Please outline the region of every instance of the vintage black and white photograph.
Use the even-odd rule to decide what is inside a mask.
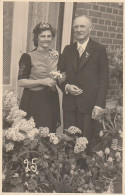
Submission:
[[[3,89],[2,94],[2,186],[2,192],[7,193],[96,193],[122,194],[125,190],[123,183],[123,15],[124,1],[98,1],[94,2],[88,1],[65,2],[57,1],[6,1],[2,0],[1,5],[3,12],[3,49],[2,53],[3,57],[2,85]]]

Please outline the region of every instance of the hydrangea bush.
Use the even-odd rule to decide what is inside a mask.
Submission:
[[[17,99],[13,92],[6,91],[3,95],[3,133],[3,183],[2,187],[3,192],[26,192],[55,193],[53,192],[62,193],[75,193],[79,192],[82,193],[99,192],[103,193],[108,192],[113,192],[114,190],[113,186],[114,182],[121,172],[122,160],[122,147],[121,143],[122,139],[122,129],[119,125],[118,120],[122,120],[122,112],[116,112],[117,114],[111,120],[111,124],[115,125],[115,129],[110,128],[109,118],[105,111],[100,117],[100,121],[103,125],[103,129],[100,133],[101,138],[101,142],[102,149],[98,144],[93,150],[92,156],[87,156],[85,152],[88,142],[86,138],[81,135],[82,134],[81,130],[76,127],[72,126],[68,129],[64,129],[64,134],[54,133],[50,133],[48,127],[40,127],[38,130],[35,126],[35,123],[32,117],[30,119],[26,119],[26,113],[19,109]],[[113,145],[114,140],[117,141],[117,146],[114,151]],[[107,141],[106,136],[108,139],[108,143]]]
[[[111,76],[112,77],[116,78],[120,83],[122,86],[123,80],[123,48],[120,48],[112,49],[112,47],[110,46],[107,47],[107,51],[109,62],[109,66],[110,64],[109,68]]]
[[[115,191],[119,193],[122,193],[122,159],[123,157],[122,150],[123,130],[122,132],[123,114],[123,109],[121,106],[117,106],[113,108],[108,108],[105,110],[103,110],[100,116],[99,120],[102,125],[102,129],[100,132],[101,142],[96,145],[93,149],[94,154],[92,159],[91,159],[94,164],[93,165],[94,169],[96,167],[99,172],[98,175],[98,181],[102,187],[106,187],[108,182],[109,183],[113,192],[113,186]]]

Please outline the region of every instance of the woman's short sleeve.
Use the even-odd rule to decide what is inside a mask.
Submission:
[[[29,54],[24,53],[21,57],[19,61],[19,67],[18,80],[23,79],[28,79],[30,74],[31,68],[31,59]]]

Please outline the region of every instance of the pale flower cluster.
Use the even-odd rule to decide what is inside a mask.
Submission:
[[[31,118],[28,120],[24,118],[19,120],[15,120],[15,123],[14,121],[13,126],[15,126],[19,128],[19,129],[28,133],[29,131],[30,133],[32,129],[35,128],[35,123],[33,117],[29,117]]]
[[[17,122],[21,119],[25,117],[27,114],[27,113],[22,110],[21,109],[20,111],[18,106],[13,107],[11,108],[9,113],[7,117],[6,118],[7,121],[10,122]]]
[[[49,128],[47,127],[40,127],[39,130],[40,136],[43,137],[48,137],[49,132]]]
[[[100,157],[103,157],[104,154],[102,150],[101,150],[95,153]]]
[[[38,134],[39,134],[39,129],[35,128],[32,129],[32,130],[27,133],[27,137],[31,140],[34,140],[35,139],[35,135]]]
[[[103,135],[103,131],[101,130],[99,134],[100,137],[104,136]]]
[[[117,152],[115,153],[116,161],[120,161],[121,159],[121,153],[119,152]]]
[[[70,126],[67,130],[68,133],[72,134],[76,134],[77,133],[82,134],[81,130],[78,128],[74,126]]]
[[[111,146],[113,150],[117,150],[118,148],[118,139],[113,139],[112,142]]]
[[[16,173],[12,176],[15,178],[19,177],[19,175],[20,174]]]
[[[107,160],[108,162],[113,163],[113,158],[111,157],[110,156]]]
[[[62,78],[62,73],[61,75],[60,71],[52,71],[51,70],[50,75],[53,79]]]
[[[15,96],[13,91],[5,91],[3,95],[3,108],[5,113],[4,116],[5,116],[7,121],[13,123],[11,127],[6,130],[3,131],[3,140],[5,139],[19,142],[24,140],[24,139],[28,138],[32,140],[36,137],[34,136],[39,133],[39,131],[36,127],[35,129],[35,123],[33,117],[32,117],[28,120],[24,118],[27,114],[27,113],[22,110],[19,110],[18,101],[17,102],[17,97]],[[9,151],[8,147],[9,148],[11,148],[10,145],[7,145],[6,147],[7,149],[5,150]]]
[[[6,176],[5,173],[2,173],[2,180],[5,180]]]
[[[58,144],[59,143],[59,139],[58,138],[55,134],[56,133],[51,133],[47,135],[50,137],[50,142],[52,142],[54,144]]]
[[[108,148],[105,149],[105,153],[107,156],[110,152],[110,149]]]
[[[3,112],[5,116],[7,112],[11,110],[10,109],[13,107],[16,107],[18,105],[17,98],[14,94],[14,93],[15,92],[11,91],[6,90],[5,92],[4,90],[3,97]]]
[[[8,152],[12,150],[13,150],[14,147],[14,143],[11,142],[5,145],[6,151],[7,152]]]
[[[18,120],[18,123],[13,123],[12,127],[7,129],[8,130],[4,130],[3,136],[7,137],[6,138],[6,139],[15,141],[19,142],[24,140],[24,139],[28,138],[32,140],[36,137],[34,136],[39,133],[39,131],[36,127],[35,129],[35,124],[33,119],[32,116],[29,120],[23,119],[22,118],[19,122]]]
[[[24,140],[26,136],[24,136],[26,135],[19,132],[19,128],[17,127],[10,127],[12,128],[8,128],[7,130],[4,130],[4,134],[3,134],[6,138],[7,140],[11,140],[19,142]]]
[[[74,148],[74,152],[77,153],[84,151],[86,148],[86,144],[88,144],[88,141],[86,137],[80,137],[76,139],[76,143]]]
[[[123,132],[120,130],[119,129],[119,134],[120,138],[123,138]]]

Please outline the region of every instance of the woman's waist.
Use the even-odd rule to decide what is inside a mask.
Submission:
[[[49,75],[48,73],[44,73],[38,72],[40,73],[32,73],[29,75],[29,79],[33,80],[42,79],[43,79],[50,76]]]
[[[29,80],[34,80],[43,79],[48,77],[46,73],[46,75],[44,74],[45,75],[37,74],[30,74],[29,76]],[[45,89],[46,86],[40,85],[30,88],[30,90],[36,91]]]
[[[24,88],[25,91],[34,92],[34,93],[41,92],[47,92],[48,94],[48,92],[52,93],[50,92],[54,93],[58,93],[58,91],[56,87],[55,88],[54,90],[47,86],[43,86],[41,87],[35,87],[28,89],[30,88]]]

